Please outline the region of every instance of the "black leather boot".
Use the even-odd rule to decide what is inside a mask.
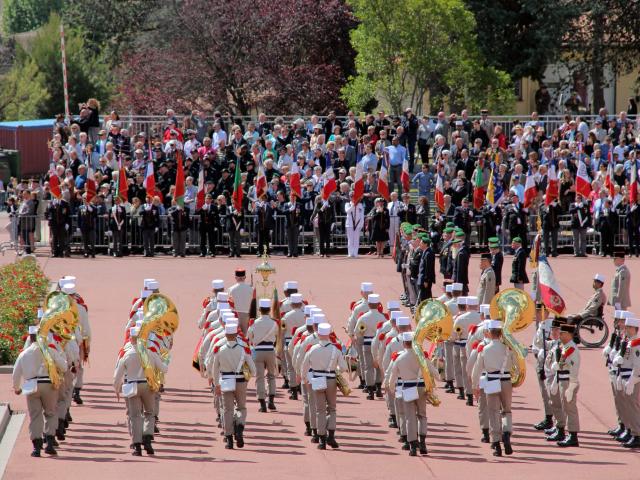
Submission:
[[[155,416],[154,427],[154,434],[156,433],[160,433],[158,425],[159,421],[159,420],[158,416]]]
[[[317,447],[318,449],[322,450],[326,450],[326,436],[319,436],[319,443]]]
[[[83,403],[83,401],[81,397],[80,396],[80,389],[78,388],[74,388],[73,392],[73,396],[72,398],[74,402],[78,405],[82,405]]]
[[[633,449],[640,448],[640,436],[632,436],[632,438],[627,442],[623,444],[623,447]]]
[[[276,410],[276,407],[274,402],[275,396],[273,395],[269,395],[268,400],[268,405],[267,405],[269,410],[274,411]]]
[[[617,436],[626,429],[624,424],[623,423],[619,423],[617,427],[610,429],[607,433],[612,436],[615,437]]]
[[[298,400],[298,387],[293,387],[291,390],[291,394],[289,397],[290,400]]]
[[[65,440],[65,436],[64,421],[63,419],[59,419],[58,422],[58,426],[56,430],[55,435],[57,439],[62,441]]]
[[[616,439],[619,442],[624,443],[628,442],[631,438],[631,433],[629,429],[626,429],[617,436]]]
[[[133,446],[132,456],[142,456],[141,445],[140,443],[135,443]]]
[[[473,395],[471,394],[466,394],[466,405],[468,406],[472,406],[474,405],[473,400]]]
[[[244,425],[242,424],[236,424],[235,427],[235,437],[236,443],[238,448],[243,448],[244,446],[244,441],[243,437]]]
[[[557,427],[555,431],[553,433],[546,437],[546,440],[551,442],[556,441],[560,441],[564,440],[565,436],[565,432],[564,427]]]
[[[319,443],[319,437],[317,433],[317,429],[312,429],[312,434],[311,443]]]
[[[424,435],[420,435],[419,438],[419,451],[421,455],[427,455],[428,451],[427,452],[426,441],[426,436]]]
[[[464,388],[459,386],[458,391],[459,392],[456,398],[459,399],[463,400],[465,399],[465,395]]]
[[[33,449],[33,450],[31,454],[32,457],[40,457],[41,455],[41,451],[43,443],[42,439],[38,438],[33,440],[32,439]]]
[[[233,436],[231,435],[226,435],[225,438],[225,449],[233,449],[234,447],[233,440]]]
[[[491,445],[491,447],[493,451],[493,456],[500,457],[502,457],[502,451],[500,442],[493,442]]]
[[[548,429],[546,429],[544,430],[544,434],[547,435],[551,435],[555,433],[557,429],[557,428],[555,425]]]
[[[411,441],[409,445],[409,456],[417,456],[418,442],[416,441]]]
[[[408,440],[406,435],[402,435],[400,441],[402,444],[402,445],[401,449],[407,451],[410,449],[410,444]]]
[[[67,411],[66,415],[65,420],[67,424],[67,429],[69,423],[73,422],[73,420],[70,414],[70,410],[67,410]]]
[[[560,441],[557,442],[557,445],[561,447],[579,447],[578,434],[575,432],[569,432],[569,435],[566,436],[564,440]]]
[[[368,394],[366,398],[368,400],[374,400],[375,389],[376,388],[367,386],[365,390]]]
[[[58,447],[59,445],[54,435],[53,440],[53,445],[54,447]],[[43,445],[46,441],[46,438],[47,437],[43,436]]]
[[[330,447],[335,449],[339,448],[339,444],[337,442],[335,438],[335,430],[328,430],[328,436],[326,442]]]
[[[503,432],[502,438],[503,440],[504,448],[504,452],[506,455],[510,455],[514,452],[513,451],[510,440],[511,436],[511,432]]]
[[[284,381],[283,385],[279,388],[284,389],[288,389],[290,388],[288,379],[285,378]]]
[[[484,443],[490,443],[489,430],[490,429],[482,429],[482,435],[481,442]]]
[[[46,442],[47,444],[44,450],[46,454],[53,455],[57,455],[57,451],[55,449],[53,445],[53,436],[51,435],[47,435],[46,438]]]
[[[259,400],[260,407],[258,411],[261,412],[267,412],[266,401],[265,399],[259,399],[258,402]]]
[[[383,396],[382,387],[381,383],[377,383],[376,385],[375,396],[378,398],[382,398]]]
[[[553,420],[552,422],[553,416],[551,415],[546,415],[544,420],[534,425],[533,428],[540,431],[550,429],[553,425]]]
[[[395,415],[391,415],[390,417],[389,426],[391,428],[398,428],[396,416]]]
[[[311,428],[310,426],[310,422],[305,422],[305,431],[304,435],[307,436],[311,436],[312,434]]]
[[[364,390],[366,387],[366,383],[365,385],[363,377],[359,377],[359,380],[360,382],[357,388],[357,389]]]
[[[445,392],[448,393],[455,393],[455,391],[454,382],[451,380],[445,382]]]
[[[154,455],[155,452],[152,446],[151,441],[151,436],[149,435],[143,435],[142,440],[143,438],[143,445],[145,452],[149,455]]]

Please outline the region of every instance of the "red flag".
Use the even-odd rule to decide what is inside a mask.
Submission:
[[[612,156],[612,149],[610,146],[608,154],[608,160],[607,171],[605,179],[605,186],[609,192],[610,197],[613,198],[615,195],[614,171],[614,166]]]
[[[389,195],[388,180],[388,153],[386,150],[383,152],[383,156],[381,164],[381,168],[379,174],[377,186],[378,192],[384,199],[388,201],[390,197]]]
[[[300,170],[297,162],[293,162],[290,178],[290,185],[291,191],[295,193],[298,198],[302,198],[301,181],[300,174]]]
[[[198,180],[198,188],[196,200],[196,210],[201,209],[205,202],[205,187],[204,174],[204,170],[201,165]]]
[[[576,178],[576,192],[580,194],[585,198],[588,198],[591,192],[591,181],[587,173],[586,165],[583,160],[580,160],[578,166]]]
[[[50,172],[49,183],[50,191],[54,198],[58,199],[61,197],[60,180],[56,173],[55,172],[51,173]]]
[[[93,169],[89,165],[88,169],[87,178],[85,184],[86,199],[89,203],[96,196],[97,192],[97,187],[95,182]]]
[[[555,163],[552,161],[550,161],[547,177],[547,188],[545,194],[545,205],[549,205],[555,200],[559,198],[559,183],[557,175]]]
[[[118,178],[117,187],[118,195],[123,202],[128,202],[128,189],[126,173],[125,167],[122,163],[122,157],[119,160]]]
[[[243,191],[241,181],[241,175],[240,166],[236,165],[234,177],[234,187],[232,197],[233,206],[237,212],[242,212]]]
[[[629,198],[631,205],[635,205],[638,200],[638,193],[639,187],[638,183],[637,162],[636,158],[633,158],[631,168],[630,175]]]
[[[354,182],[353,199],[353,203],[356,204],[360,202],[363,196],[364,192],[364,171],[362,162],[358,162],[356,166],[356,170]]]
[[[444,213],[445,206],[444,203],[444,190],[443,177],[440,173],[440,168],[438,168],[437,174],[436,186],[435,190],[434,199],[441,213]]]
[[[256,197],[259,198],[266,193],[267,187],[267,182],[263,164],[263,163],[259,156],[257,163],[258,165],[258,170],[256,180]],[[255,162],[255,156],[254,159]]]
[[[177,168],[175,184],[174,200],[175,200],[177,204],[183,207],[184,205],[185,186],[184,169],[182,151],[177,149],[176,153],[177,159]]]
[[[537,195],[537,189],[533,175],[531,167],[529,167],[528,173],[526,179],[524,194],[524,208],[529,208],[533,203]]]
[[[163,196],[161,192],[156,189],[154,169],[154,164],[151,160],[147,165],[145,176],[143,183],[146,193],[152,197],[158,196],[162,202],[163,200]]]
[[[410,180],[409,163],[408,159],[404,159],[403,161],[401,177],[401,182],[403,187],[403,191],[406,193],[410,193]]]
[[[324,179],[324,182],[321,193],[323,200],[327,201],[332,193],[337,189],[333,167],[331,163],[329,154],[327,152],[326,161],[326,167],[325,171],[323,175]]]
[[[473,201],[474,209],[478,210],[482,208],[485,203],[485,196],[486,194],[484,186],[483,188],[482,171],[482,167],[480,163],[479,163],[476,169],[475,174],[475,182],[473,194]]]
[[[538,259],[538,272],[539,286],[542,302],[546,307],[549,310],[557,315],[562,315],[566,309],[566,305],[561,295],[553,272],[545,256]]]

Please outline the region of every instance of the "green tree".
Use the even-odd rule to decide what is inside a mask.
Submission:
[[[63,0],[4,0],[4,6],[2,14],[4,31],[8,34],[20,33],[30,31],[39,27],[46,23],[51,12],[59,12],[62,6]]]
[[[29,57],[21,60],[10,71],[4,79],[0,93],[0,111],[2,120],[15,120],[33,118],[37,118],[41,116],[41,107],[50,100],[50,95],[46,88],[44,76],[38,69],[37,65]],[[29,78],[29,82],[24,80]]]
[[[412,105],[420,112],[424,93],[429,92],[432,106],[442,107],[438,102],[447,102],[450,106],[465,105],[486,105],[495,98],[501,99],[495,103],[497,111],[507,111],[512,107],[514,98],[512,85],[501,71],[487,67],[485,59],[476,46],[475,23],[473,16],[460,0],[351,0],[351,4],[360,24],[352,31],[351,42],[357,53],[356,60],[357,75],[350,78],[342,93],[351,108],[360,109],[375,96],[380,95],[389,103],[394,113],[399,114],[405,106]]]

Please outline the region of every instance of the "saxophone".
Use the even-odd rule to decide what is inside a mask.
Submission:
[[[49,333],[55,334],[59,336],[63,339],[63,346],[70,339],[78,321],[78,313],[77,306],[74,299],[70,296],[60,291],[53,291],[47,295],[44,304],[44,313],[39,325],[37,337],[37,343],[42,353],[53,389],[58,389],[61,382],[61,375],[56,366],[48,347],[49,343],[48,338]]]
[[[144,319],[140,329],[136,349],[140,357],[143,370],[148,384],[151,391],[158,391],[164,380],[163,373],[154,368],[149,360],[148,343],[149,334],[154,333],[160,336],[164,336],[173,335],[179,325],[179,319],[177,310],[173,302],[165,295],[158,293],[154,293],[145,299],[144,306]],[[160,356],[166,363],[169,359],[169,353],[167,349],[163,351],[161,348]]]
[[[415,317],[417,324],[413,341],[413,350],[417,357],[422,369],[422,374],[425,385],[425,392],[429,403],[434,406],[439,406],[441,402],[435,392],[435,382],[430,370],[428,362],[431,362],[425,355],[422,348],[423,343],[426,339],[433,343],[439,342],[448,339],[451,335],[453,328],[452,316],[445,304],[435,299],[429,299],[422,302],[417,308]]]
[[[526,367],[525,358],[528,352],[527,347],[518,342],[513,335],[514,334],[527,328],[535,319],[535,305],[530,296],[524,290],[513,288],[508,288],[495,295],[491,301],[490,306],[490,312],[491,318],[500,319],[503,321],[503,336],[504,342],[514,353],[516,357],[516,361],[514,366],[511,371],[512,383],[513,387],[519,387],[524,382],[526,374]]]

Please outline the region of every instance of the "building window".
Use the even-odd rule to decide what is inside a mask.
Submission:
[[[514,82],[514,91],[517,101],[521,101],[523,100],[522,83],[522,79],[519,79]]]

